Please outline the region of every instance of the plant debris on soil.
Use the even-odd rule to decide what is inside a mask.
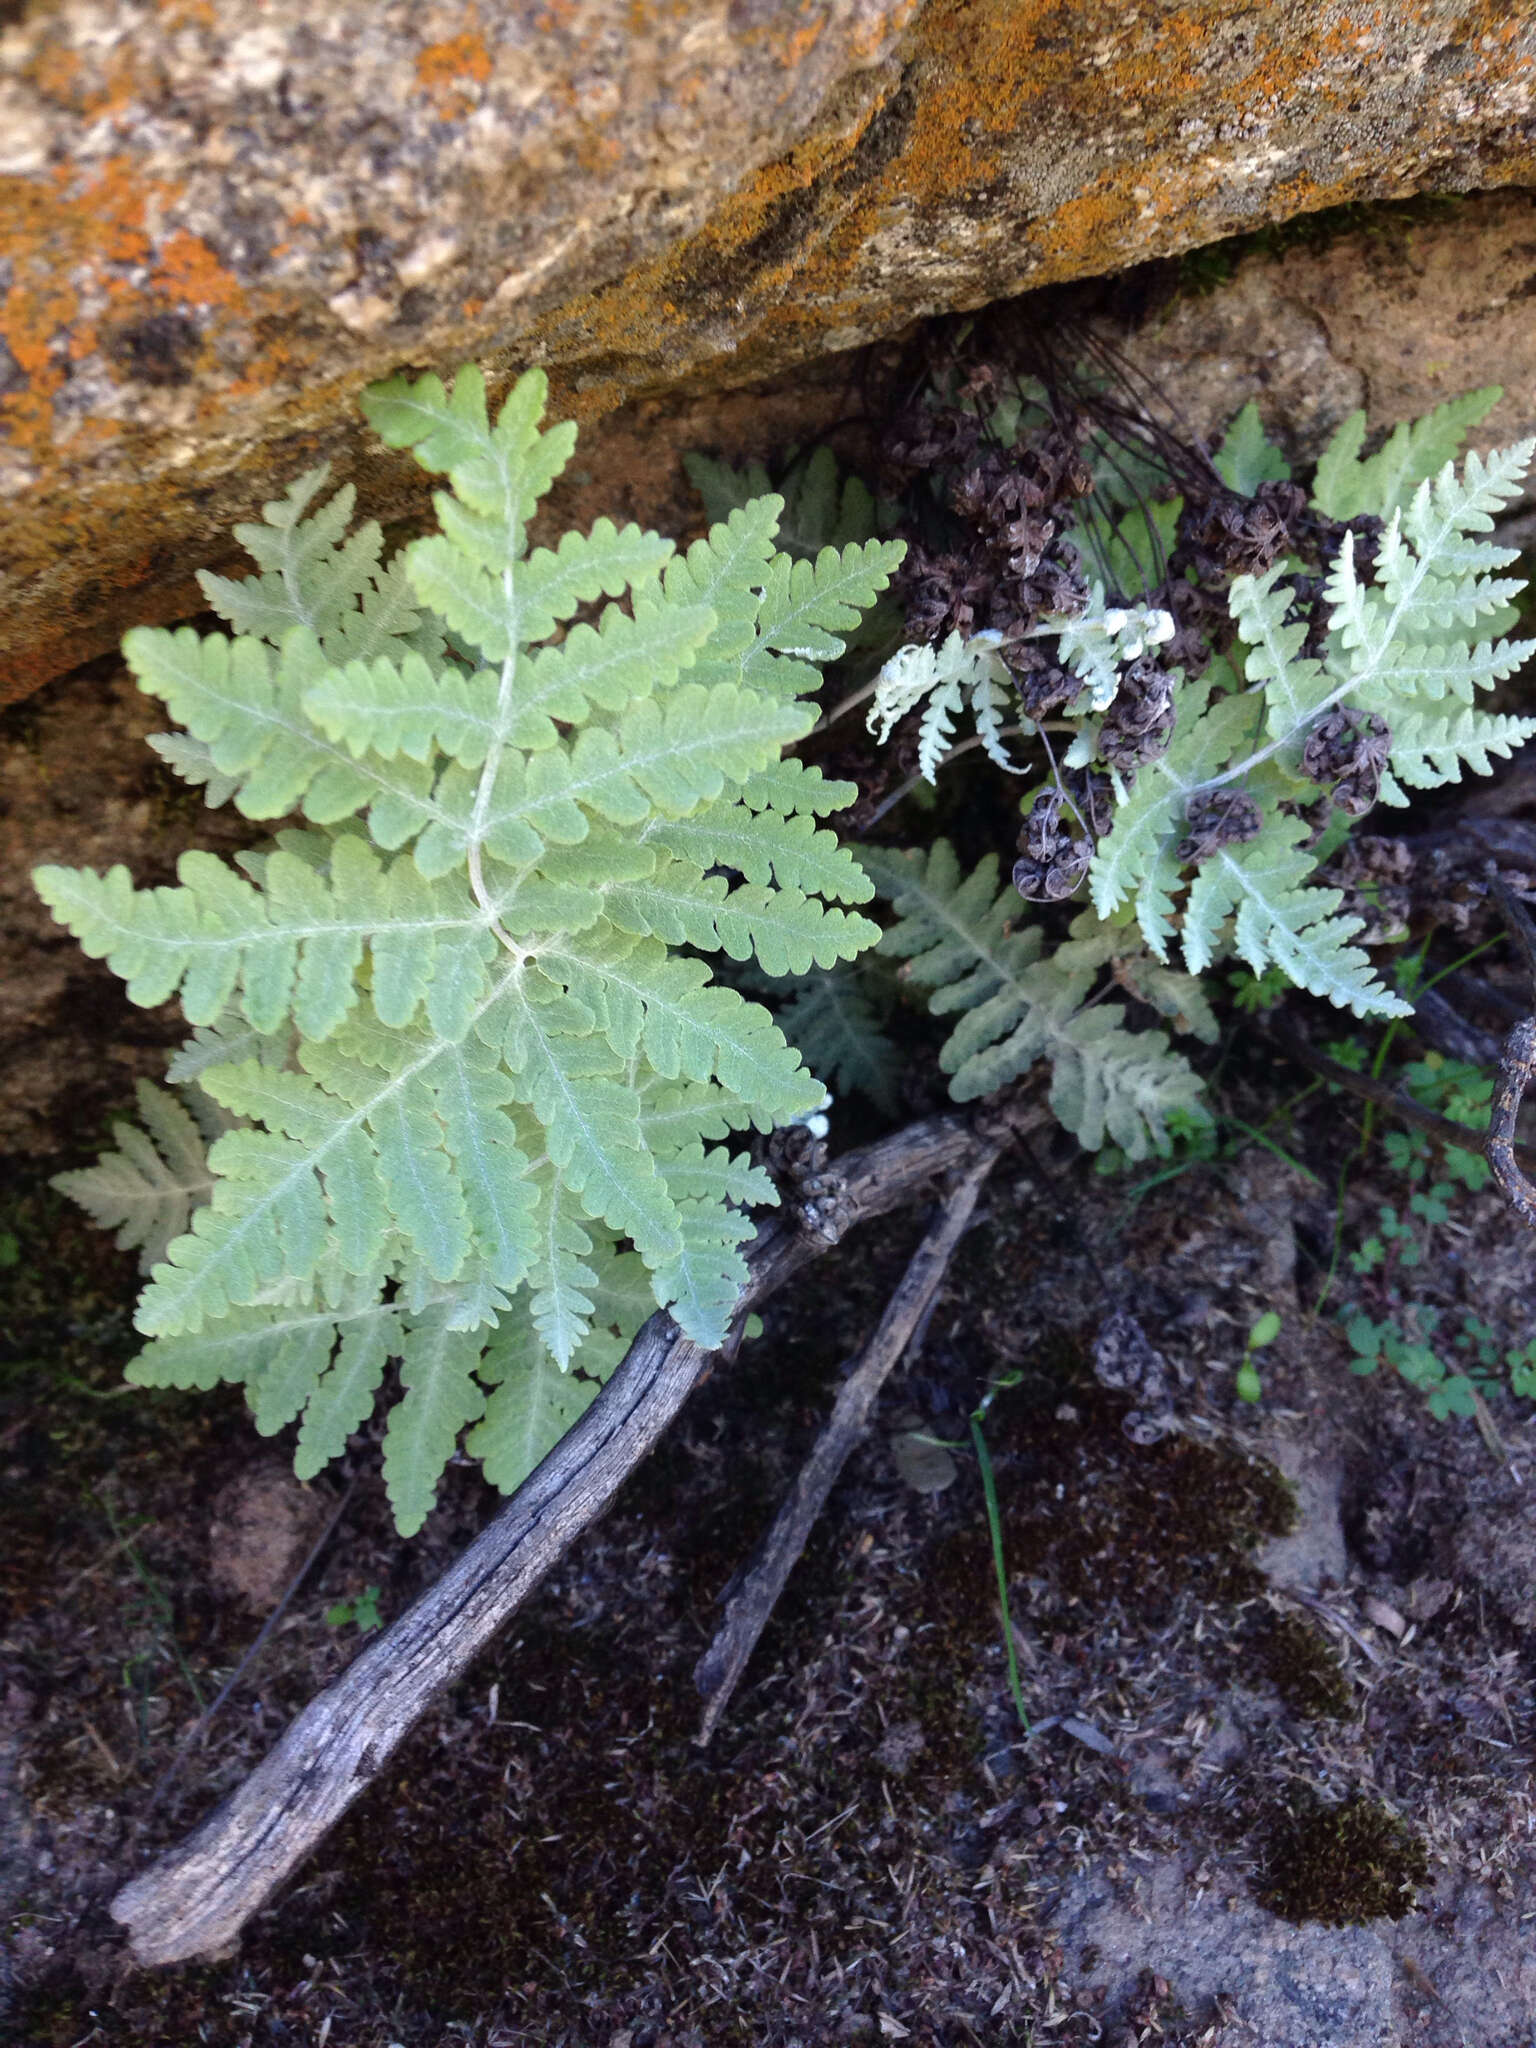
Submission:
[[[1343,2040],[1524,2043],[1529,1976],[1502,1992],[1486,1972],[1518,1953],[1533,1849],[1530,1427],[1523,1403],[1498,1403],[1503,1463],[1469,1423],[1436,1420],[1409,1386],[1352,1378],[1338,1327],[1298,1311],[1328,1254],[1332,1198],[1261,1148],[1147,1186],[1099,1178],[1065,1139],[1001,1169],[924,1338],[843,1480],[714,1744],[699,1750],[691,1668],[716,1625],[719,1595],[766,1525],[923,1224],[915,1213],[866,1230],[767,1312],[765,1334],[696,1395],[672,1436],[225,1962],[151,1972],[131,1968],[106,1899],[245,1774],[357,1645],[347,1606],[372,1586],[389,1620],[496,1506],[473,1468],[454,1469],[428,1530],[408,1545],[392,1534],[373,1443],[359,1443],[338,1529],[234,1695],[189,1747],[183,1739],[234,1668],[341,1488],[302,1489],[255,1440],[236,1396],[115,1395],[136,1276],[37,1176],[22,1177],[0,1224],[26,1249],[2,1281],[5,1649],[5,2037],[46,2048],[91,2042],[599,2044],[918,2042],[1296,2042],[1264,1943],[1364,1943]],[[1490,1321],[1523,1328],[1529,1243],[1493,1195],[1463,1196],[1450,1278]],[[1094,1332],[1115,1312],[1133,1312],[1172,1370],[1174,1429],[1148,1444],[1126,1434],[1130,1400],[1093,1376]],[[1035,1733],[1020,1729],[1008,1689],[990,1539],[965,1420],[989,1384],[1017,1374],[986,1414],[1023,1690]],[[937,1493],[904,1485],[886,1432],[913,1417],[953,1451],[955,1482]],[[1286,1313],[1257,1411],[1233,1398],[1243,1333],[1271,1301]],[[1321,1174],[1355,1130],[1316,1096],[1296,1110],[1287,1142]],[[1238,1097],[1298,1088],[1254,1043],[1238,1061]],[[1228,1958],[1258,1957],[1217,1982],[1189,1930],[1199,1907]],[[1391,1191],[1379,1148],[1350,1201]]]

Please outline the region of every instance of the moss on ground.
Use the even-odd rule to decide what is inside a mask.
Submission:
[[[1265,1845],[1265,1865],[1258,1889],[1261,1902],[1288,1920],[1355,1926],[1380,1917],[1398,1919],[1414,1907],[1417,1890],[1429,1881],[1425,1843],[1390,1808],[1361,1794],[1331,1805],[1309,1794],[1300,1805],[1282,1811],[1272,1820]]]

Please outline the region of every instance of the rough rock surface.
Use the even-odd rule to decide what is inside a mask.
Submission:
[[[1087,1953],[1093,1960],[1087,1975],[1099,1974],[1120,1988],[1122,2000],[1141,1967],[1168,1979],[1190,2016],[1201,2022],[1219,2016],[1221,1999],[1231,2000],[1254,2038],[1270,2048],[1384,2048],[1396,2041],[1392,2010],[1392,1959],[1387,1943],[1373,1927],[1288,1926],[1237,1892],[1219,1896],[1197,1883],[1178,1857],[1167,1856],[1114,1880],[1103,1870],[1090,1871],[1067,1889],[1051,1917],[1071,1964]]]
[[[680,10],[594,5],[337,0],[321,13],[284,0],[253,13],[235,0],[185,0],[153,10],[121,0],[32,5],[0,37],[0,553],[0,673],[11,696],[106,646],[129,620],[187,609],[190,567],[211,557],[227,527],[318,453],[358,468],[357,388],[403,364],[547,360],[588,417],[690,377],[739,382],[894,330],[914,317],[1133,262],[1348,198],[1493,186],[1532,177],[1536,7],[1407,0],[1388,11],[1208,0],[1133,10],[1094,0],[1066,15],[1043,0],[724,0]],[[399,463],[377,466],[370,495],[403,513],[422,500],[421,478]]]
[[[1347,231],[1301,243],[1278,254],[1203,252],[1190,268],[1212,275],[1216,288],[1182,295],[1134,336],[1127,349],[1138,366],[1188,418],[1198,423],[1227,421],[1250,396],[1256,398],[1267,426],[1299,462],[1314,458],[1341,418],[1362,405],[1378,427],[1420,416],[1445,399],[1482,385],[1502,384],[1506,396],[1474,436],[1479,448],[1503,445],[1536,429],[1536,327],[1530,312],[1536,289],[1536,195],[1521,190],[1419,207],[1374,209]]]
[[[1102,2013],[1111,2041],[1141,1971],[1150,1970],[1166,1978],[1184,2011],[1223,2043],[1261,2043],[1266,2048],[1391,2048],[1432,2031],[1436,2039],[1511,2045],[1527,2041],[1536,1968],[1510,1908],[1491,1886],[1447,1876],[1405,1919],[1342,1927],[1289,1924],[1255,1904],[1232,1879],[1173,1855],[1110,1871],[1095,1865],[1065,1889],[1049,1914],[1078,1996],[1096,1979],[1114,1988]]]

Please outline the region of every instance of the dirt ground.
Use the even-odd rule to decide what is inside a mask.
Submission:
[[[360,1639],[345,1602],[395,1616],[496,1507],[474,1468],[452,1469],[429,1527],[411,1544],[391,1532],[372,1440],[357,1439],[342,1477],[300,1488],[231,1395],[117,1394],[137,1275],[25,1165],[12,1176],[0,1242],[3,1678],[0,1688],[0,2038],[38,2048],[160,2043],[645,2048],[887,2042],[1528,2048],[1536,2028],[1536,1812],[1530,1780],[1536,1650],[1536,1410],[1493,1396],[1486,1435],[1394,1377],[1353,1378],[1336,1307],[1377,1282],[1343,1271],[1323,1315],[1309,1316],[1335,1241],[1354,1247],[1405,1185],[1373,1140],[1336,1210],[1338,1169],[1360,1149],[1357,1105],[1315,1089],[1245,1026],[1227,1049],[1223,1102],[1266,1139],[1167,1178],[1097,1176],[1066,1141],[1004,1162],[916,1355],[901,1368],[712,1747],[698,1749],[691,1668],[711,1634],[718,1596],[768,1519],[922,1225],[917,1210],[845,1244],[692,1401],[674,1434],[226,1962],[147,1973],[129,1966],[106,1899],[243,1776]],[[1420,1292],[1518,1345],[1533,1336],[1530,1242],[1494,1194],[1460,1194],[1435,1230]],[[891,1439],[906,1426],[964,1445],[965,1418],[990,1383],[1017,1374],[987,1414],[1023,1696],[1037,1732],[1024,1736],[1011,1703],[982,1481],[966,1447],[943,1491],[917,1491]],[[1132,1311],[1168,1363],[1174,1428],[1140,1444],[1124,1428],[1135,1397],[1094,1377],[1093,1340],[1112,1313]],[[339,1500],[340,1519],[274,1633],[195,1745],[182,1739],[240,1660]],[[1263,1306],[1284,1316],[1254,1408],[1233,1395],[1244,1335]]]

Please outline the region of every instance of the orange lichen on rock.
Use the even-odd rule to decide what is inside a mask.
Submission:
[[[456,37],[431,43],[420,51],[414,64],[420,88],[432,96],[437,113],[442,120],[459,120],[475,106],[476,96],[466,86],[483,87],[492,73],[492,58],[477,27],[471,27]]]
[[[1325,119],[1367,135],[1360,102],[1385,51],[1411,88],[1422,72],[1408,30],[1432,41],[1438,21],[1433,7],[1311,12],[1303,29],[1291,7],[1242,12],[1214,0],[1147,17],[1132,9],[1067,34],[1051,0],[977,6],[974,0],[931,0],[906,65],[887,68],[852,120],[830,121],[744,182],[696,234],[622,281],[562,306],[535,329],[540,353],[575,356],[565,388],[584,417],[685,374],[700,359],[699,327],[725,305],[732,312],[732,377],[767,373],[828,333],[859,340],[938,310],[973,306],[1028,286],[1101,273],[1253,226],[1371,194],[1396,195],[1425,185],[1423,164],[1397,166],[1379,142],[1318,146]],[[1488,35],[1454,48],[1473,74],[1460,88],[1523,101],[1536,77],[1536,23],[1528,6],[1514,22],[1487,5]],[[1500,164],[1499,182],[1536,175],[1536,150],[1524,143]],[[892,245],[922,255],[903,272]]]
[[[53,402],[77,363],[97,349],[101,314],[109,312],[116,328],[168,311],[192,313],[243,308],[245,296],[237,280],[199,237],[178,228],[162,234],[157,248],[149,230],[150,216],[163,217],[175,200],[174,186],[143,174],[132,156],[119,153],[83,177],[65,164],[55,167],[49,180],[0,178],[0,214],[9,226],[5,249],[13,267],[10,289],[0,301],[0,338],[27,379],[23,387],[0,395],[0,433],[16,448],[39,457],[47,453],[56,432]],[[102,418],[89,423],[97,440],[118,433],[117,422]]]
[[[0,598],[0,642],[35,668],[39,637],[73,632],[82,655],[126,622],[127,525],[142,524],[173,563],[206,533],[212,504],[241,518],[286,481],[295,447],[357,451],[356,390],[402,365],[545,362],[560,406],[590,420],[646,393],[740,383],[1040,284],[1102,273],[1350,199],[1535,182],[1536,0],[1471,0],[1450,25],[1440,2],[1171,0],[1164,10],[1088,0],[1069,11],[1042,0],[811,0],[771,7],[731,0],[425,0],[411,10],[340,0],[317,18],[296,0],[164,0],[128,35],[109,0],[27,13],[17,88],[0,119],[0,240],[12,271],[0,318],[0,550],[30,586]]]

